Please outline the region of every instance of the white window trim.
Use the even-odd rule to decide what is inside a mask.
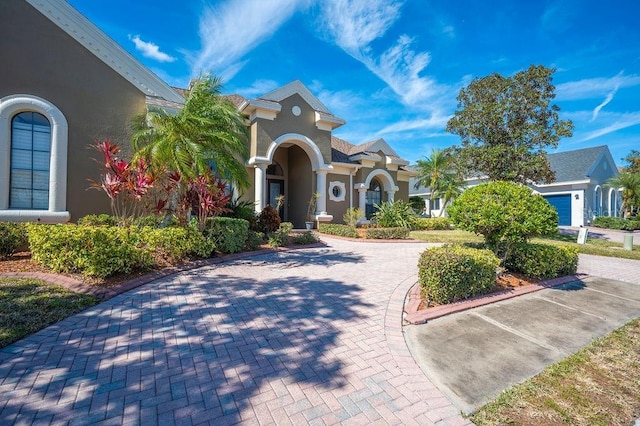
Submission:
[[[39,221],[45,223],[60,223],[69,222],[70,214],[66,211],[67,173],[68,125],[65,117],[57,107],[44,99],[31,95],[19,94],[5,97],[0,99],[0,220],[21,222],[28,221]],[[16,114],[29,111],[40,113],[48,119],[51,125],[51,147],[49,189],[49,205],[47,210],[29,210],[9,209],[11,136],[11,121]]]
[[[346,186],[344,182],[338,181],[331,181],[329,184],[329,188],[328,192],[330,201],[340,202],[345,201],[346,195]],[[333,192],[334,188],[339,188],[339,195],[335,196]]]

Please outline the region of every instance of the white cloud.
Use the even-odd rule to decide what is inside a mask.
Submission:
[[[429,129],[434,130],[439,130],[444,129],[448,120],[450,119],[450,116],[445,116],[433,115],[426,119],[419,119],[399,121],[389,125],[378,131],[375,135],[379,136],[387,134],[400,133],[415,130],[424,130]],[[433,134],[440,136],[445,135],[442,133]]]
[[[373,41],[384,36],[400,16],[402,2],[385,0],[334,0],[321,2],[321,28],[324,32],[323,36],[328,39],[364,65],[389,86],[405,105],[438,114],[444,107],[446,95],[451,95],[449,87],[438,84],[434,78],[422,75],[431,60],[429,52],[413,50],[414,39],[407,35],[400,35],[394,44],[389,47],[380,54],[376,54],[372,46]]]
[[[616,114],[617,118],[614,122],[607,126],[603,128],[592,131],[586,134],[580,141],[586,141],[594,139],[617,131],[623,129],[640,124],[640,113],[636,112],[634,113]]]
[[[640,85],[640,75],[625,75],[621,72],[615,76],[610,78],[595,78],[585,79],[577,81],[559,84],[556,87],[556,95],[558,100],[568,100],[591,99],[606,95],[616,88],[621,88],[632,87]]]
[[[241,95],[249,98],[263,95],[272,91],[280,86],[280,84],[274,80],[264,79],[260,79],[253,82],[250,87],[240,88],[236,89],[235,92]]]
[[[618,88],[617,84],[612,91],[608,93],[604,101],[594,108],[592,115],[591,121],[595,121],[601,109],[612,101],[618,89]]]
[[[159,46],[151,42],[146,42],[140,39],[139,35],[135,35],[133,36],[129,36],[129,39],[134,43],[137,50],[141,52],[144,57],[150,58],[156,60],[160,62],[173,62],[177,59],[165,53],[160,51]]]
[[[199,30],[201,49],[192,60],[192,74],[196,75],[205,72],[210,72],[221,76],[226,81],[230,80],[248,61],[242,59],[246,53],[267,39],[281,27],[294,13],[303,0],[227,0],[223,2],[206,6],[200,19]]]

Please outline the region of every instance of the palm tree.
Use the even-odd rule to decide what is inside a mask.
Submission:
[[[617,176],[610,178],[607,182],[607,186],[615,188],[622,188],[622,208],[624,212],[624,217],[628,217],[632,215],[634,211],[640,204],[640,173],[634,173],[624,170]]]
[[[421,186],[430,187],[432,198],[442,198],[443,204],[440,210],[440,216],[448,203],[460,193],[461,182],[459,175],[455,169],[453,158],[449,152],[445,150],[440,150],[436,148],[432,150],[431,155],[422,159],[417,160],[416,166],[419,176],[414,186],[416,189]]]
[[[194,179],[212,168],[217,176],[230,182],[242,189],[249,187],[249,178],[244,163],[248,158],[248,133],[242,116],[231,102],[221,95],[221,82],[219,78],[206,75],[198,78],[191,85],[183,108],[175,116],[160,109],[151,110],[136,120],[135,129],[132,142],[137,157],[147,159],[155,171],[174,171],[189,179]]]

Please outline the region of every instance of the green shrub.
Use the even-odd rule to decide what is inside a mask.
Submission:
[[[451,225],[451,221],[446,217],[441,217],[425,218],[421,217],[417,219],[415,225],[415,229],[420,230],[448,230],[452,229]]]
[[[566,275],[575,274],[577,270],[578,260],[578,249],[570,246],[557,246],[544,244],[522,243],[514,246],[507,258],[505,262],[505,267],[512,272],[519,272],[530,278],[553,278]]]
[[[419,281],[422,293],[429,302],[444,304],[490,292],[495,287],[496,270],[500,262],[498,258],[489,250],[475,249],[457,245],[446,245],[438,248],[428,249],[421,254],[418,265],[419,273]]]
[[[281,221],[277,210],[273,206],[267,205],[262,211],[259,216],[258,221],[259,226],[260,230],[266,234],[270,234],[276,232],[279,228]]]
[[[365,238],[372,239],[405,239],[409,237],[410,229],[405,227],[398,227],[382,228],[372,227],[365,229]]]
[[[291,242],[294,244],[299,245],[304,245],[316,243],[318,240],[314,233],[310,231],[306,231],[306,232],[296,234],[291,238]]]
[[[77,224],[84,226],[118,226],[118,219],[114,216],[107,214],[100,214],[98,215],[94,214],[90,214],[85,216],[78,219]]]
[[[353,226],[355,227],[359,219],[365,217],[365,213],[362,209],[355,207],[350,207],[347,211],[343,216],[343,220],[346,225]]]
[[[631,219],[628,219],[617,217],[600,216],[595,218],[593,225],[597,227],[620,230],[627,230],[629,231],[640,230],[640,221]]]
[[[320,223],[318,228],[318,232],[330,235],[342,236],[343,237],[358,238],[358,234],[355,227],[347,225],[326,223]]]
[[[278,247],[286,245],[288,243],[289,235],[293,228],[293,224],[289,222],[282,222],[279,227],[277,231],[269,235],[269,244],[273,247]]]
[[[257,228],[258,224],[258,219],[256,215],[254,202],[248,201],[241,201],[231,199],[225,207],[229,211],[221,213],[221,216],[247,220],[249,223],[249,229],[255,231],[260,230]]]
[[[398,201],[381,203],[380,205],[375,205],[376,211],[372,217],[372,221],[381,227],[393,228],[397,227],[414,228],[417,217],[410,204],[400,200]]]
[[[164,216],[154,215],[147,215],[143,216],[140,216],[133,219],[132,224],[134,226],[141,227],[139,228],[146,227],[156,227],[154,228],[160,227],[164,219]]]
[[[251,251],[259,249],[262,244],[264,243],[265,239],[265,235],[264,233],[251,230],[248,231],[247,239],[244,246],[245,250]]]
[[[192,222],[186,227],[175,227],[157,228],[149,227],[137,228],[138,238],[141,244],[140,246],[153,254],[154,262],[158,265],[172,265],[183,261],[193,257],[206,258],[210,257],[215,247],[214,241],[208,239],[198,230],[196,222]]]
[[[78,226],[71,224],[53,225],[28,224],[27,229],[32,258],[36,263],[50,268],[56,272],[79,272],[87,276],[103,278],[118,273],[127,273],[135,269],[145,269],[151,266],[153,261],[150,251],[138,248],[139,241],[139,233],[136,229],[128,228],[102,226],[98,227],[86,226]]]
[[[216,249],[223,253],[235,253],[242,250],[247,240],[249,229],[249,222],[243,219],[232,218],[228,217],[217,217],[209,220],[204,234],[215,242]]]
[[[557,225],[558,219],[557,212],[540,194],[534,194],[530,188],[511,182],[492,182],[479,185],[468,189],[452,202],[447,211],[449,217],[457,227],[483,236],[488,246],[503,258],[509,252],[512,245],[526,241],[533,237],[557,233]]]
[[[24,224],[5,222],[0,222],[0,259],[7,259],[19,250],[26,250],[28,247],[27,233]]]

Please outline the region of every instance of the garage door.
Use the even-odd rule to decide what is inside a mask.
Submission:
[[[558,224],[561,226],[571,226],[571,194],[563,194],[561,195],[549,195],[544,197],[557,211],[559,220]]]

